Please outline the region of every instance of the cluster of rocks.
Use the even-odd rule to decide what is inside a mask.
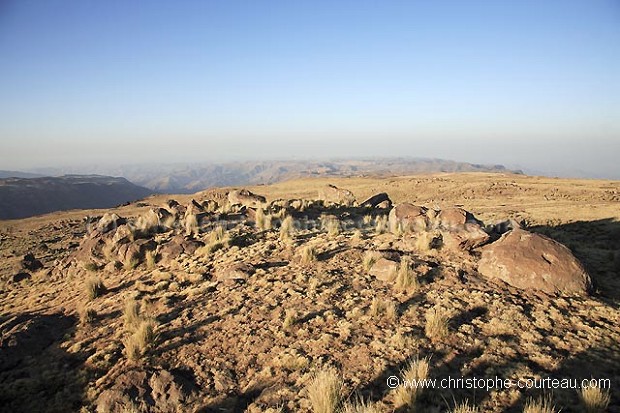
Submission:
[[[520,228],[514,221],[507,221],[498,225],[486,226],[470,212],[458,207],[437,210],[406,203],[393,206],[387,193],[379,193],[358,204],[351,191],[330,185],[320,190],[316,201],[296,200],[278,200],[267,203],[266,198],[244,189],[228,192],[229,207],[224,218],[229,220],[254,221],[257,209],[282,215],[303,211],[310,214],[313,210],[323,214],[328,207],[347,208],[346,214],[365,214],[369,209],[386,211],[390,231],[395,234],[430,234],[430,247],[469,254],[478,260],[478,273],[489,280],[499,280],[517,288],[539,290],[548,293],[587,293],[591,288],[591,280],[586,270],[568,248],[549,238]],[[121,263],[141,262],[151,250],[166,261],[182,254],[192,254],[205,243],[194,237],[205,223],[216,222],[224,217],[217,209],[221,206],[211,199],[200,202],[192,199],[186,207],[171,199],[164,207],[152,208],[133,221],[111,214],[104,215],[86,237],[74,258],[119,268]],[[251,270],[233,267],[217,270],[217,279],[230,280],[245,278]],[[186,232],[176,231],[162,243],[155,242],[151,235],[172,230],[174,222],[185,222]],[[392,271],[395,264],[385,257],[386,262],[380,262],[375,271]],[[111,254],[115,262],[104,264]]]

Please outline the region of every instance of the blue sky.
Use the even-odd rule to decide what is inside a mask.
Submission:
[[[620,178],[617,156],[620,152],[620,4],[617,0],[545,1],[168,1],[21,1],[0,2],[0,169],[124,162],[189,162],[241,158],[298,158],[344,156],[419,156],[515,165],[558,174],[581,170],[594,175]]]

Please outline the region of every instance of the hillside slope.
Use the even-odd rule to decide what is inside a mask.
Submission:
[[[9,219],[22,218],[57,211],[72,209],[99,208],[109,208],[127,202],[143,198],[149,195],[154,191],[133,184],[123,178],[92,175],[69,175],[60,177],[24,178],[14,178],[0,179],[0,219]]]

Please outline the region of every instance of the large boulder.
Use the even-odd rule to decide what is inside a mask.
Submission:
[[[229,265],[225,265],[216,269],[215,274],[216,281],[233,283],[237,281],[243,281],[248,279],[250,275],[254,272],[254,267],[249,264],[240,262]]]
[[[455,228],[448,230],[441,230],[442,238],[442,245],[447,248],[454,250],[464,250],[468,251],[479,246],[483,245],[489,241],[490,237],[484,230],[482,226],[472,223],[467,223],[459,228]]]
[[[387,258],[381,257],[374,263],[368,273],[373,276],[377,279],[382,281],[389,282],[393,281],[395,278],[398,270],[399,264],[398,262]]]
[[[426,215],[426,208],[408,203],[401,203],[392,208],[389,214],[389,227],[392,232],[396,232],[399,228],[404,231],[410,230],[416,232],[427,230],[428,223],[428,219]]]
[[[182,235],[178,234],[173,237],[170,241],[163,245],[159,247],[159,252],[163,260],[173,259],[177,257],[182,254],[192,255],[196,250],[204,245],[202,242],[193,240]]]
[[[479,264],[479,273],[490,279],[499,279],[517,288],[543,291],[549,293],[587,293],[591,287],[591,281],[590,277],[584,268],[567,247],[547,237],[520,229],[515,229],[506,233],[498,240],[482,248],[482,255]]]
[[[231,205],[240,205],[248,207],[256,208],[261,206],[266,203],[266,198],[262,196],[253,193],[245,189],[235,190],[231,191],[228,195],[228,199]]]
[[[328,203],[338,204],[347,206],[351,206],[355,204],[356,199],[352,192],[348,190],[340,188],[330,184],[318,190],[318,199]]]
[[[389,197],[387,193],[380,193],[370,197],[361,204],[362,207],[366,207],[375,208],[379,207],[384,208],[389,208],[392,206],[392,202]]]
[[[469,223],[473,224],[482,225],[482,222],[475,218],[473,214],[461,208],[457,207],[451,207],[442,210],[438,213],[437,217],[437,221],[439,225],[442,229],[455,230],[462,229],[465,225]]]
[[[106,213],[98,222],[96,226],[96,230],[100,233],[105,233],[117,228],[119,226],[126,223],[125,219],[113,213]]]
[[[451,207],[439,211],[435,221],[442,234],[443,246],[453,250],[470,250],[480,246],[489,241],[490,237],[484,229],[482,221],[476,219],[473,214],[459,207]]]

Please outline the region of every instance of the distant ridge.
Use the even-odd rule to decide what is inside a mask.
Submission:
[[[0,219],[10,219],[23,218],[56,211],[75,209],[110,208],[130,201],[134,201],[145,197],[153,193],[153,191],[136,185],[123,178],[94,175],[67,175],[59,177],[20,178],[12,178],[0,179]]]
[[[115,168],[106,168],[96,169],[96,172],[107,175],[122,176],[137,184],[162,193],[193,193],[213,187],[267,184],[298,178],[324,176],[342,177],[351,176],[383,176],[443,172],[476,172],[523,173],[518,170],[510,170],[501,165],[486,165],[440,159],[414,158],[399,157],[391,158],[366,157],[357,159],[345,158],[322,160],[276,160],[223,162],[219,163],[128,165]],[[47,169],[39,172],[55,175],[83,170]]]
[[[30,178],[43,177],[44,175],[34,173],[22,172],[18,171],[0,170],[0,179],[13,178]]]

